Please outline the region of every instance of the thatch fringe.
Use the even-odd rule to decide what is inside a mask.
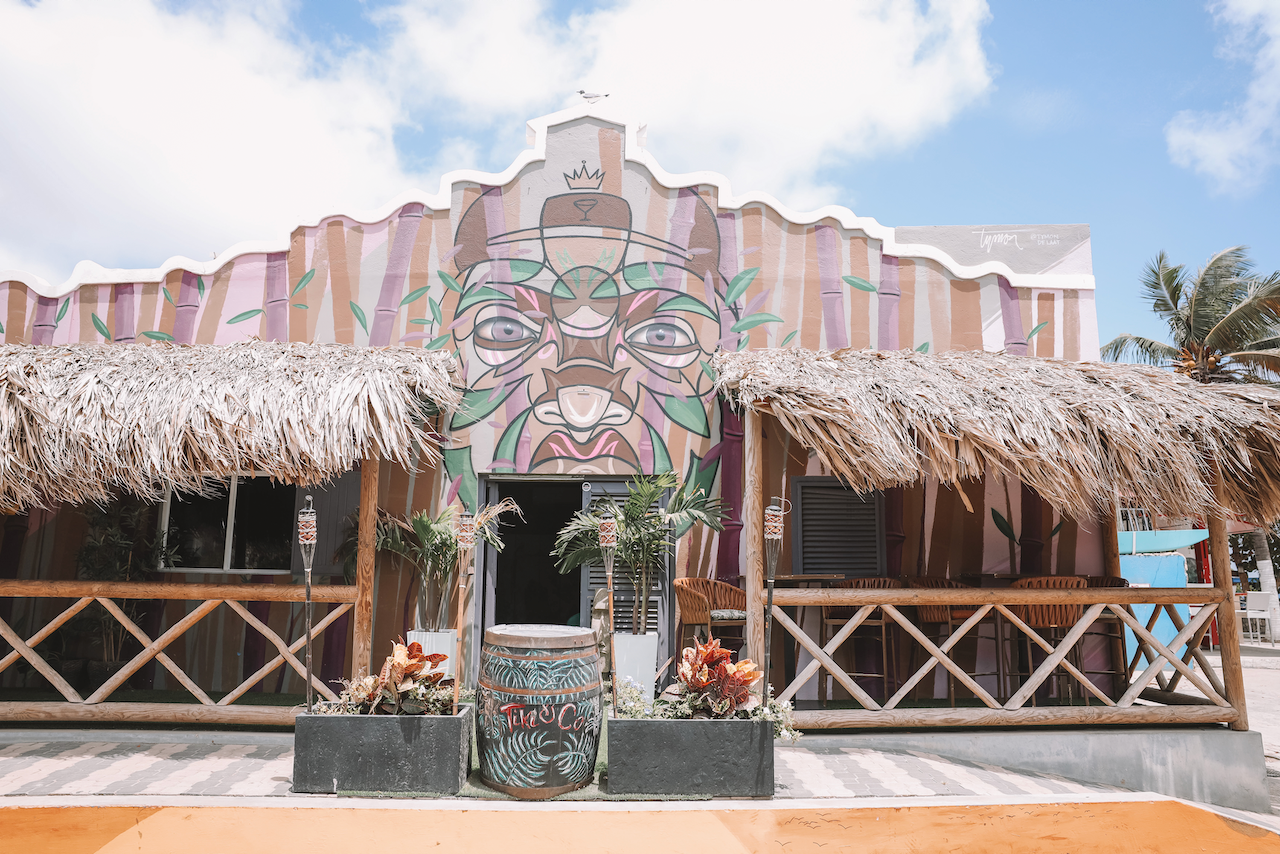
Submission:
[[[1072,362],[980,352],[940,353],[766,349],[716,355],[717,389],[741,406],[774,414],[789,433],[812,450],[855,489],[870,490],[910,484],[931,476],[950,484],[992,473],[1018,477],[1061,511],[1078,519],[1099,519],[1120,495],[1154,512],[1173,516],[1198,515],[1217,507],[1212,490],[1215,467],[1222,470],[1229,508],[1260,524],[1280,517],[1280,392],[1261,386],[1200,384],[1155,368],[1122,364]]]
[[[167,487],[199,492],[239,471],[259,471],[286,483],[317,484],[349,470],[360,460],[373,454],[412,468],[417,462],[434,463],[440,456],[425,419],[433,410],[456,407],[461,396],[450,380],[451,355],[412,348],[382,348],[252,341],[228,345],[142,345],[0,346],[0,488],[0,507],[7,512],[59,502],[103,501],[119,490],[155,498]]]

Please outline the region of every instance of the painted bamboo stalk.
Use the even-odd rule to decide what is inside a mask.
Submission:
[[[289,301],[288,272],[287,265],[288,253],[284,252],[267,254],[264,304],[265,338],[270,341],[288,341],[288,319]]]
[[[200,303],[198,283],[199,277],[195,274],[184,270],[175,307],[173,334],[174,340],[178,343],[194,343],[194,338]]]
[[[116,343],[133,343],[136,339],[136,303],[137,291],[141,286],[134,283],[117,285],[114,289],[115,312],[113,338]]]
[[[59,299],[40,296],[37,300],[32,330],[31,345],[48,345],[53,343],[53,337],[57,324],[57,316],[59,304]]]
[[[844,286],[840,273],[840,254],[837,234],[834,228],[824,225],[816,226],[817,254],[822,308],[826,335],[825,348],[840,349],[848,347],[847,322],[844,301]]]
[[[1023,325],[1017,290],[1002,276],[998,276],[997,280],[1000,293],[1000,303],[1005,339],[1004,345],[1007,353],[1011,355],[1027,355],[1027,341]]]
[[[876,348],[880,350],[895,350],[899,348],[899,305],[901,293],[899,281],[899,259],[893,256],[881,255],[879,296],[877,304],[878,314]]]
[[[742,476],[743,427],[741,418],[725,400],[720,405],[721,442],[720,489],[728,514],[723,532],[717,537],[716,578],[736,585],[739,561],[743,495]],[[724,282],[728,282],[738,273],[740,264],[737,237],[737,216],[723,213],[717,216],[721,247],[719,274]],[[722,337],[735,321],[727,306],[720,306],[719,311]]]
[[[371,346],[386,346],[390,344],[403,293],[413,249],[423,216],[424,204],[412,203],[406,205],[400,210],[392,244],[389,248],[388,261],[381,288],[379,299],[371,325],[369,342]]]

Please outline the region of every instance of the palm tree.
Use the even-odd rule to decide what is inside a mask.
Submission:
[[[628,484],[628,495],[620,506],[609,497],[596,503],[591,509],[578,511],[559,532],[552,555],[558,558],[560,573],[566,573],[583,564],[602,562],[598,532],[600,517],[606,508],[617,516],[618,542],[615,558],[622,564],[635,590],[632,625],[633,634],[643,634],[647,624],[648,594],[656,573],[662,573],[663,559],[674,547],[672,535],[679,536],[695,524],[704,524],[716,531],[722,531],[726,514],[722,500],[709,498],[700,487],[692,489],[682,484],[675,472],[638,476]],[[664,508],[660,505],[661,499],[669,489],[672,495]]]
[[[1124,359],[1169,367],[1199,382],[1273,382],[1280,378],[1280,270],[1267,276],[1256,274],[1244,246],[1236,246],[1217,253],[1194,275],[1182,265],[1171,265],[1164,251],[1158,254],[1144,272],[1141,282],[1144,297],[1158,316],[1168,324],[1172,344],[1128,334],[1120,334],[1101,349],[1103,358],[1112,362]],[[1273,625],[1280,620],[1280,608],[1265,530],[1258,529],[1252,535],[1263,590],[1269,594]]]

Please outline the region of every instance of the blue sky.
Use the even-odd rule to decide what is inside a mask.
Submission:
[[[524,120],[570,105],[576,88],[599,89],[649,125],[649,149],[669,171],[708,169],[725,173],[738,191],[762,190],[801,210],[835,202],[888,225],[1090,222],[1102,342],[1123,331],[1162,337],[1136,291],[1141,268],[1160,250],[1193,267],[1226,245],[1247,244],[1261,269],[1280,269],[1280,0],[1144,4],[844,0],[802,5],[804,18],[771,2],[691,5],[673,0],[532,3],[507,0],[462,4],[423,0],[200,2],[188,0],[0,0],[0,113],[12,117],[0,154],[0,268],[31,271],[57,286],[84,257],[108,266],[151,267],[178,253],[202,260],[240,240],[277,238],[302,218],[378,206],[412,185],[434,193],[443,172],[458,168],[503,169],[524,148]]]

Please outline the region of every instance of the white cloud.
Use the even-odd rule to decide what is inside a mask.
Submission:
[[[1193,169],[1213,180],[1219,190],[1236,193],[1245,192],[1258,186],[1280,158],[1280,0],[1225,0],[1214,7],[1216,17],[1230,29],[1223,53],[1232,58],[1246,58],[1254,68],[1244,101],[1215,113],[1185,111],[1178,113],[1165,129],[1170,156],[1175,164]]]
[[[989,16],[984,0],[937,0],[923,7],[912,0],[817,0],[787,7],[770,0],[692,3],[682,0],[626,0],[557,23],[542,4],[510,0],[477,3],[407,0],[378,12],[383,43],[332,57],[295,35],[292,0],[252,3],[235,0],[178,11],[162,0],[0,0],[0,269],[19,266],[58,284],[86,256],[107,266],[155,266],[174,253],[203,259],[239,240],[278,238],[305,215],[374,208],[412,185],[434,191],[442,170],[483,165],[504,168],[523,145],[524,120],[572,103],[579,87],[612,93],[610,101],[648,123],[650,150],[672,171],[711,169],[728,174],[737,190],[765,190],[798,208],[840,200],[833,190],[818,186],[820,171],[840,161],[915,144],[989,89],[991,75],[980,32]],[[409,168],[419,153],[396,151],[396,130],[416,127],[424,138],[440,140],[430,169]]]

